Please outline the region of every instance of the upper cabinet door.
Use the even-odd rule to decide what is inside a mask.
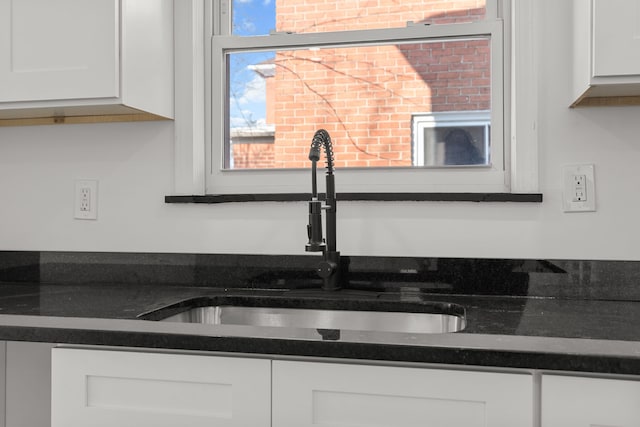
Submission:
[[[593,0],[593,73],[594,77],[640,75],[640,1],[634,0]]]
[[[53,100],[119,97],[119,0],[0,0],[0,102]]]

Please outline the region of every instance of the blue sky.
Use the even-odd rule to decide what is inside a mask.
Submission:
[[[235,35],[262,35],[269,34],[270,30],[275,29],[275,0],[233,0],[233,30]]]
[[[264,79],[247,67],[264,61],[273,58],[274,52],[259,52],[255,53],[236,53],[231,56],[230,65],[230,111],[231,127],[245,127],[265,124],[266,111],[265,106],[265,98]],[[275,0],[233,0],[233,35],[246,36],[265,35],[275,28]]]

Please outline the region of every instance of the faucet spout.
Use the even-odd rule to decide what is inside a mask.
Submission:
[[[307,252],[323,252],[323,261],[318,265],[317,272],[323,279],[323,290],[336,290],[340,288],[340,254],[337,250],[336,237],[337,232],[336,221],[337,204],[335,186],[334,163],[332,142],[329,134],[325,129],[320,129],[315,134],[312,140],[309,158],[312,163],[312,197],[309,203],[309,223],[307,227],[309,241],[305,248]],[[320,147],[324,148],[326,160],[326,201],[324,206],[318,198],[317,185],[317,163],[320,159]],[[322,237],[322,210],[326,211],[325,218],[327,235],[326,240]]]

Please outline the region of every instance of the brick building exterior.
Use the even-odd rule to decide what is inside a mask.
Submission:
[[[322,127],[332,135],[337,167],[383,167],[412,165],[412,121],[414,114],[432,112],[486,110],[490,109],[490,56],[488,39],[426,43],[278,51],[271,65],[273,72],[267,78],[267,117],[274,126],[273,144],[239,144],[239,140],[234,140],[234,167],[263,167],[271,161],[270,167],[281,168],[308,167],[308,148],[314,132]],[[435,23],[468,22],[484,16],[484,0],[371,0],[362,8],[362,1],[290,0],[276,0],[276,30],[300,33],[378,28],[382,19],[386,28],[405,26],[407,21]],[[257,156],[246,155],[252,149]],[[355,9],[349,5],[361,5]]]

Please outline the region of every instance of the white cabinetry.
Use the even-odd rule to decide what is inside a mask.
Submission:
[[[6,102],[86,98],[115,97],[119,95],[118,80],[118,3],[112,0],[0,0],[0,27],[3,34],[0,40],[0,102]]]
[[[428,425],[444,425],[452,427],[532,427],[533,417],[533,384],[531,375],[414,368],[309,362],[273,361],[262,359],[79,349],[73,348],[55,348],[52,357],[52,427],[117,426],[155,427],[172,426],[295,427],[341,425],[412,427]]]
[[[173,117],[173,0],[0,0],[0,125],[58,122],[100,121],[100,116],[109,116],[111,121]]]
[[[604,105],[625,105],[640,104],[640,3],[636,0],[574,0],[574,71],[573,106]]]
[[[542,375],[542,427],[636,427],[640,425],[640,382],[627,380],[577,377],[550,375]]]
[[[418,427],[427,425],[457,427],[494,427],[533,426],[533,389],[531,376],[526,374],[511,374],[430,369],[299,362],[273,361],[273,427],[300,427],[321,425]]]
[[[21,342],[7,341],[6,346],[6,404],[5,417],[6,427],[50,427],[51,389],[51,368],[50,359],[51,349],[56,344],[35,342]]]
[[[172,427],[176,426],[203,427],[270,427],[270,390],[271,384],[270,361],[261,359],[216,357],[210,356],[55,348],[52,352],[52,427],[120,426],[143,427]]]
[[[55,345],[50,343],[28,342],[0,341],[0,427],[50,427],[51,370],[50,359],[51,348]]]
[[[5,402],[6,380],[6,370],[5,366],[6,360],[6,341],[0,341],[0,427],[6,427],[5,420]]]

